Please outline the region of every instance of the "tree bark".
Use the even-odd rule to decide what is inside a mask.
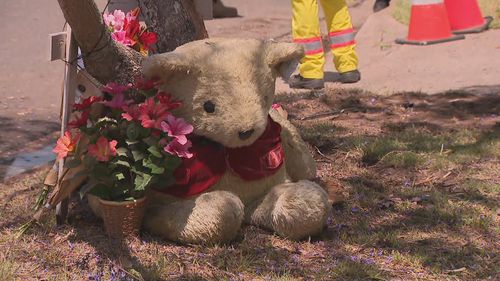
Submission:
[[[113,81],[125,84],[133,81],[135,76],[140,75],[140,67],[143,56],[134,50],[115,42],[112,38],[103,21],[102,16],[93,0],[58,0],[60,6],[66,20],[69,24],[82,52],[83,58],[87,72],[103,84]],[[208,37],[202,18],[195,10],[192,0],[138,0],[147,25],[150,29],[158,34],[157,52],[161,53],[173,50],[177,47],[191,41]]]
[[[158,41],[156,45],[156,51],[160,53],[172,51],[177,47],[191,41],[207,38],[208,36],[203,20],[199,14],[195,10],[194,4],[192,0],[139,0],[141,11],[144,16],[147,27],[158,34]]]
[[[143,57],[139,53],[112,40],[111,36],[103,21],[102,16],[93,0],[58,0],[60,6],[66,20],[69,24],[81,50],[87,72],[100,82],[104,84],[111,81],[122,83],[127,83],[133,81],[134,77],[140,74],[140,65]]]

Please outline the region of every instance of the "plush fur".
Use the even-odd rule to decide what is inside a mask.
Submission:
[[[307,180],[314,177],[316,172],[315,163],[300,135],[291,123],[271,108],[274,99],[275,81],[280,69],[303,56],[303,49],[296,44],[244,39],[206,39],[186,44],[169,53],[154,55],[144,61],[143,68],[146,76],[160,78],[163,89],[172,94],[174,98],[182,101],[183,105],[175,113],[193,125],[195,134],[204,136],[227,147],[241,147],[250,145],[263,133],[267,125],[268,114],[282,126],[282,141],[285,151],[285,164],[277,173],[263,179],[252,181],[244,181],[237,175],[228,170],[219,182],[200,195],[182,199],[155,192],[150,193],[150,206],[146,214],[144,225],[149,231],[171,240],[187,243],[206,243],[210,244],[229,241],[235,237],[242,223],[252,224],[268,229],[291,239],[302,239],[319,233],[325,225],[330,208],[325,191],[319,185]],[[202,108],[205,101],[212,101],[216,112],[208,113]],[[251,129],[255,131],[248,139],[241,140],[237,133]]]

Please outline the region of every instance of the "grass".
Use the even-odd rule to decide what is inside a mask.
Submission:
[[[483,16],[492,16],[494,19],[490,26],[490,27],[495,29],[500,28],[500,0],[478,0],[479,5],[482,12]],[[392,16],[398,21],[404,24],[408,24],[410,19],[411,1],[409,0],[396,0],[390,5],[394,5]]]
[[[246,225],[233,243],[211,247],[178,245],[144,233],[139,237],[119,244],[105,236],[101,222],[92,215],[85,204],[77,199],[72,199],[70,223],[56,228],[53,216],[44,217],[41,224],[30,229],[22,237],[16,238],[17,229],[28,220],[40,190],[45,170],[37,171],[15,182],[0,185],[0,280],[285,280],[495,280],[500,278],[498,267],[500,260],[500,225],[498,217],[500,202],[500,116],[486,113],[496,101],[464,92],[454,99],[464,99],[470,107],[451,107],[449,93],[430,96],[425,94],[378,97],[375,104],[370,93],[354,92],[328,92],[324,95],[305,94],[300,98],[290,94],[280,95],[279,100],[291,115],[291,121],[297,125],[306,141],[320,150],[323,155],[316,153],[319,179],[327,190],[343,194],[343,201],[336,201],[332,215],[325,230],[320,236],[297,242],[278,237],[267,231]],[[330,116],[308,119],[302,117],[340,109],[336,107],[346,108],[347,112]],[[402,106],[409,98],[415,105],[413,110]],[[458,114],[461,118],[451,119]]]

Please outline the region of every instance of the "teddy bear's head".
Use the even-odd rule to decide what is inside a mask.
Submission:
[[[161,89],[171,94],[174,98],[183,102],[176,114],[194,125],[194,134],[206,137],[227,147],[240,147],[252,144],[265,130],[268,120],[268,113],[273,103],[276,77],[296,61],[302,57],[304,53],[302,47],[291,43],[280,43],[250,39],[206,39],[188,43],[171,52],[151,56],[143,61],[143,71],[146,76],[161,79]]]

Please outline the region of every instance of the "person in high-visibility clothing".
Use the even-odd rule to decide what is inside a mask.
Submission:
[[[318,14],[318,5],[317,0],[291,0],[293,12],[292,25],[292,30],[294,42],[303,45],[305,50],[305,56],[301,61],[299,68],[299,74],[294,76],[288,81],[291,88],[319,89],[324,87],[324,74],[323,69],[325,62],[325,58],[320,30]],[[354,30],[352,26],[351,20],[345,0],[320,0],[323,9],[328,30],[329,46],[333,54],[333,58],[335,66],[340,75],[338,82],[347,83],[354,83],[360,80],[361,76],[357,69],[358,65],[358,59],[355,50]]]

